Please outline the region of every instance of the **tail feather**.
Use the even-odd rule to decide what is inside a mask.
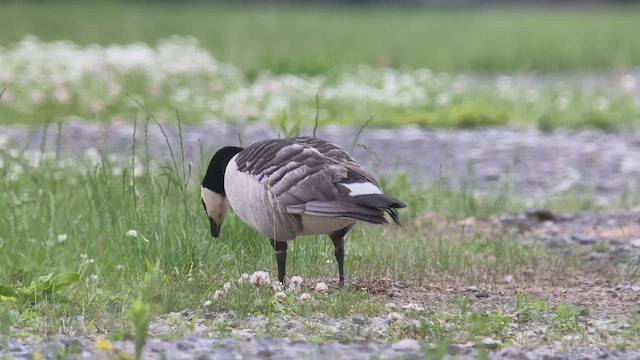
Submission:
[[[396,224],[401,226],[401,223],[398,217],[396,209],[406,207],[406,204],[396,199],[384,194],[366,194],[362,195],[359,195],[352,197],[352,201],[356,204],[371,208],[384,210],[389,214],[392,219]]]

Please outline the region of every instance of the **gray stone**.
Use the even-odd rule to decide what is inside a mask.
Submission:
[[[498,348],[502,344],[501,342],[490,337],[487,337],[481,341],[481,344],[486,348],[492,350]]]
[[[183,351],[187,351],[192,349],[196,346],[194,344],[187,342],[179,342],[176,344],[176,348],[179,350]]]
[[[630,241],[632,247],[636,248],[640,248],[640,239],[634,239]]]
[[[582,245],[592,245],[598,242],[599,238],[595,236],[582,234],[572,234],[571,237],[572,239]]]
[[[149,333],[153,335],[157,335],[170,334],[171,332],[171,326],[163,322],[159,322],[161,323],[152,323],[149,327]]]
[[[527,353],[527,352],[520,348],[515,346],[509,346],[497,352],[493,357],[493,359],[498,359],[521,360],[527,360],[531,359]]]
[[[397,342],[392,345],[392,349],[396,350],[397,351],[416,352],[421,350],[421,347],[419,342],[415,340],[411,339],[404,339]]]
[[[360,314],[355,314],[352,318],[352,322],[356,325],[360,326],[364,326],[366,323],[366,319],[364,315]]]

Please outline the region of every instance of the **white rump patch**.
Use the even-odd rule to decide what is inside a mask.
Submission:
[[[350,191],[350,196],[364,195],[369,194],[382,194],[381,189],[377,187],[377,186],[370,182],[364,182],[362,183],[343,183],[343,185],[347,187]]]

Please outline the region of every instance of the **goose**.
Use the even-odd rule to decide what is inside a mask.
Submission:
[[[215,239],[219,236],[222,223],[230,205],[242,221],[269,239],[275,252],[279,282],[284,284],[288,242],[302,235],[327,234],[333,242],[339,275],[339,288],[344,287],[344,237],[357,221],[379,224],[388,223],[385,212],[397,225],[401,225],[396,209],[406,207],[404,203],[383,193],[375,177],[361,166],[345,151],[336,144],[314,137],[297,137],[295,138],[262,140],[245,148],[231,146],[223,147],[213,155],[201,184],[201,201],[210,223],[211,234]]]

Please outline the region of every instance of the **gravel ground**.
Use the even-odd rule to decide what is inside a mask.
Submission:
[[[147,342],[143,359],[165,359],[178,360],[195,359],[199,360],[256,359],[328,359],[425,359],[424,351],[428,349],[415,340],[405,339],[394,343],[372,342],[364,342],[345,344],[334,342],[317,344],[274,338],[247,339],[245,340],[190,337],[180,340],[166,340],[152,339]],[[624,352],[593,346],[573,351],[569,350],[560,350],[545,346],[530,350],[524,350],[516,346],[510,346],[491,352],[490,359],[547,360],[574,359],[586,360],[597,359],[640,359],[640,352]],[[103,359],[110,358],[106,351],[96,349],[93,341],[88,338],[59,337],[45,344],[36,347],[44,359],[58,359],[55,353],[62,354],[61,348],[72,355],[68,358],[87,359]],[[10,340],[4,352],[4,345],[0,345],[0,356],[12,356],[17,359],[33,359],[33,345],[31,340]],[[452,353],[445,358],[452,359],[478,359],[478,350],[472,347],[452,347]],[[113,350],[124,350],[133,354],[133,344],[129,342],[113,343]]]
[[[533,196],[570,190],[588,190],[604,198],[614,198],[629,190],[640,191],[640,130],[614,132],[561,130],[548,134],[533,130],[510,128],[494,128],[474,130],[427,130],[414,127],[394,129],[367,129],[361,135],[355,148],[354,156],[381,176],[390,176],[406,171],[414,183],[440,181],[455,186],[472,182],[480,191],[508,186],[516,193]],[[174,340],[150,339],[146,345],[144,359],[365,359],[423,358],[428,346],[409,339],[388,343],[381,337],[358,340],[345,344],[338,342],[314,344],[294,336],[282,338],[262,338],[256,335],[261,325],[258,319],[251,329],[234,330],[229,339],[213,332],[199,319],[196,326],[204,327],[183,338]],[[632,213],[607,216],[593,214],[514,214],[486,220],[484,225],[507,227],[548,240],[550,246],[567,247],[592,246],[603,239],[608,242],[605,253],[593,252],[595,260],[608,261],[640,255],[640,243],[628,240],[628,233],[640,234],[640,214]],[[0,127],[0,148],[34,151],[59,151],[62,156],[79,157],[93,147],[121,155],[130,155],[132,151],[133,125],[125,123],[100,124],[70,119],[59,131],[54,125],[46,131],[17,125]],[[96,348],[95,338],[58,336],[51,338],[4,339],[0,344],[0,358],[32,359],[36,350],[46,359],[64,354],[81,359],[108,358],[119,348],[133,354],[132,341],[114,342],[110,353]],[[201,148],[207,159],[219,146],[237,144],[240,135],[245,145],[277,134],[266,124],[232,125],[211,122],[199,125],[185,125],[182,130],[186,160],[199,165]],[[573,359],[640,358],[640,352],[623,352],[592,346],[569,348],[557,344],[524,350],[513,346],[495,350],[490,355],[496,359]],[[169,156],[167,142],[159,128],[154,125],[149,127],[147,140],[150,156],[165,162]],[[317,135],[351,149],[357,129],[326,126]],[[353,328],[354,324],[375,328],[389,325],[386,318],[359,319],[327,319],[324,326],[328,329]],[[477,358],[478,350],[472,346],[458,345],[451,348],[451,356],[464,359]],[[178,152],[178,127],[167,124],[164,128],[174,151]],[[141,126],[137,130],[137,154],[144,156],[144,131]],[[165,320],[153,323],[149,331],[156,335],[166,334]],[[625,291],[637,292],[630,283]],[[622,236],[614,232],[621,228]]]
[[[535,196],[570,190],[582,191],[586,190],[604,197],[618,196],[623,190],[639,191],[640,184],[640,130],[622,130],[617,132],[561,130],[546,134],[534,129],[504,128],[493,128],[470,130],[429,130],[408,126],[395,129],[367,129],[362,132],[352,153],[360,161],[382,177],[407,172],[414,182],[433,182],[437,180],[455,186],[472,182],[478,190],[503,189],[507,186],[517,193]],[[69,156],[77,156],[92,148],[100,148],[109,153],[128,155],[132,153],[133,126],[128,123],[116,122],[101,124],[71,119],[59,129],[52,125],[43,137],[44,128],[30,128],[20,125],[0,127],[0,146],[33,151],[57,151]],[[182,133],[186,161],[199,164],[201,150],[207,161],[215,150],[223,145],[238,145],[240,137],[245,145],[265,138],[278,136],[272,127],[266,124],[233,125],[209,122],[204,124],[183,126]],[[318,136],[334,142],[349,150],[353,149],[357,128],[326,126],[318,131]],[[160,128],[152,123],[148,131],[148,145],[150,156],[157,159],[169,159],[169,148]],[[179,139],[177,125],[167,124],[164,129],[175,154],[179,156]],[[142,124],[137,128],[136,155],[144,155],[144,128]],[[304,129],[301,134],[311,134],[311,129]]]

